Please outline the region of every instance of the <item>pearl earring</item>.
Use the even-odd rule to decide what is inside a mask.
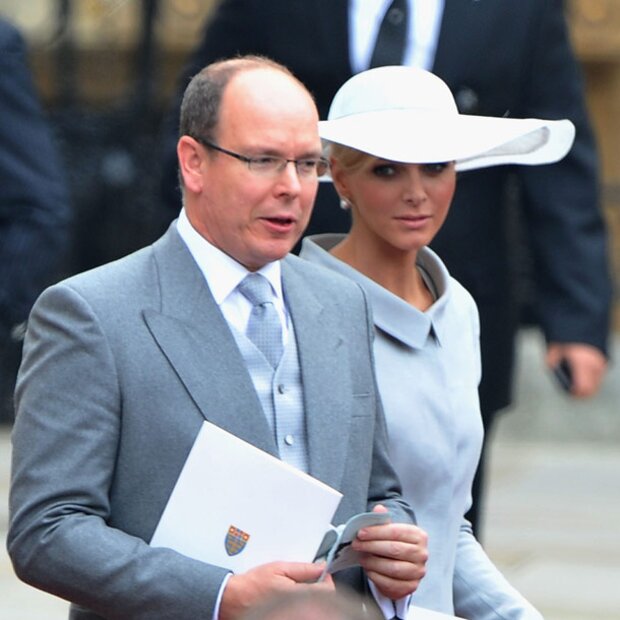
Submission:
[[[351,204],[349,200],[346,198],[342,197],[340,200],[340,205],[341,209],[345,210],[349,210],[351,208]]]

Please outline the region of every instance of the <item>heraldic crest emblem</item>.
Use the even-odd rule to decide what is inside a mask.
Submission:
[[[251,535],[232,525],[228,529],[225,540],[225,545],[226,553],[230,556],[236,555],[243,551]]]

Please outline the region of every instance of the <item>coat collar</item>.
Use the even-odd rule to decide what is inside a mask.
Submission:
[[[233,336],[189,251],[180,238],[173,223],[168,231],[153,247],[154,256],[160,289],[160,310],[145,309],[143,313],[145,322],[159,346],[205,419],[272,454],[278,454],[275,442],[246,368]]]
[[[168,231],[152,248],[159,284],[160,308],[144,309],[143,316],[148,328],[204,418],[269,453],[278,456],[276,443],[253,386],[251,378],[231,332],[206,284],[203,276],[173,224]],[[351,411],[341,405],[352,401],[333,369],[345,368],[347,363],[345,343],[334,325],[323,320],[324,307],[318,296],[310,290],[293,256],[282,262],[282,277],[284,294],[296,333],[302,377],[309,445],[310,473],[330,485],[339,486],[346,458],[346,438]]]
[[[431,280],[439,298],[426,312],[419,311],[366,276],[329,254],[329,250],[341,240],[344,235],[324,234],[304,238],[301,256],[344,275],[360,284],[367,294],[371,303],[374,322],[377,328],[409,347],[419,349],[425,346],[429,334],[433,334],[440,345],[445,335],[445,314],[451,293],[449,275],[446,268],[434,252],[428,248],[424,248],[418,253],[417,264]]]

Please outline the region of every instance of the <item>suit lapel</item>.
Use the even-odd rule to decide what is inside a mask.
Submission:
[[[277,448],[271,431],[236,343],[196,264],[173,226],[154,247],[161,294],[161,309],[148,308],[143,311],[144,319],[154,339],[205,419],[272,454],[277,455]],[[303,278],[290,263],[290,259],[283,261],[282,270],[284,292],[296,333],[302,377],[309,450],[310,473],[330,485],[339,486],[346,460],[350,419],[350,386],[333,371],[348,368],[345,343],[336,325],[323,317],[323,305],[313,293],[309,292]]]
[[[251,380],[233,336],[210,292],[200,271],[173,225],[166,235],[154,246],[161,296],[161,310],[145,309],[143,315],[149,330],[195,404],[207,420],[270,453],[277,454],[276,445]]]
[[[452,75],[460,73],[455,67],[468,63],[475,46],[472,46],[471,33],[476,31],[468,26],[469,20],[476,17],[480,10],[476,1],[472,0],[445,0],[444,8],[433,67],[432,71],[450,84]]]
[[[297,17],[302,19],[304,31],[311,34],[314,53],[328,69],[329,74],[342,76],[342,82],[352,74],[350,62],[349,49],[348,0],[332,0],[327,9],[325,0],[306,1],[290,4],[290,10],[294,11]],[[308,50],[298,50],[307,55]]]
[[[345,0],[338,0],[334,2],[333,2],[328,11],[325,10],[323,1],[317,3],[316,11],[322,18],[319,20],[324,34],[324,48],[326,52],[324,56],[333,67],[337,67],[337,71],[333,71],[334,74],[346,76],[343,81],[352,75],[352,70],[350,61],[349,28],[348,18],[349,10],[348,8],[349,2]]]
[[[323,304],[309,289],[302,276],[296,272],[290,260],[283,261],[282,270],[284,292],[295,329],[302,375],[308,442],[310,473],[330,485],[338,487],[342,477],[347,454],[351,410],[349,388],[335,370],[348,368],[345,343],[335,324],[323,315]],[[343,403],[347,403],[347,407],[343,409]]]

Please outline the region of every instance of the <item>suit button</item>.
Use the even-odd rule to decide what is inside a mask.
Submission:
[[[279,394],[283,394],[286,392],[286,388],[284,384],[279,384],[277,387],[278,392]]]
[[[292,446],[295,442],[294,436],[290,434],[288,434],[284,437],[284,441],[288,446]]]
[[[454,96],[459,112],[463,114],[474,114],[478,112],[480,105],[478,94],[472,89],[468,87],[463,87],[455,92]]]
[[[405,17],[405,12],[398,8],[391,8],[387,14],[387,21],[391,24],[395,26],[400,25]]]

